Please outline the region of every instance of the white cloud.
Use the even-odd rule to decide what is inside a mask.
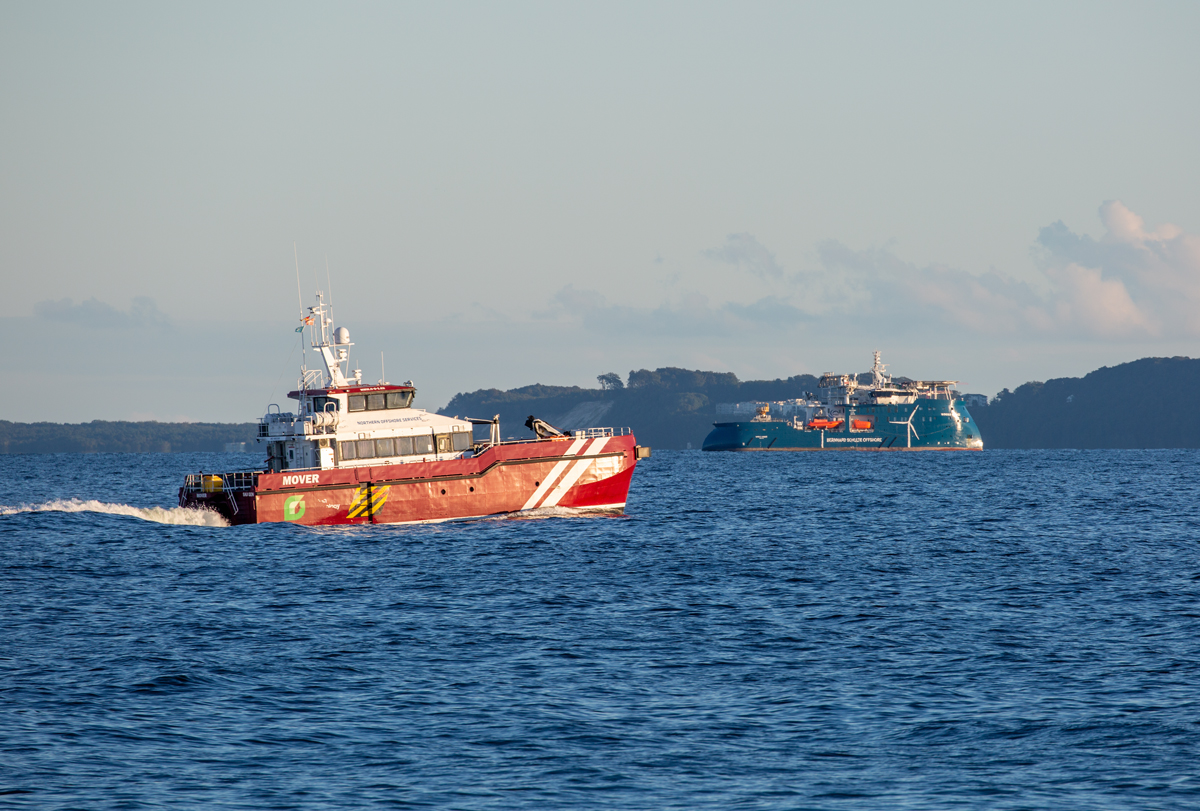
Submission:
[[[1107,232],[1100,240],[1073,233],[1060,221],[1040,230],[1038,265],[1045,292],[1040,293],[1027,283],[996,273],[974,274],[940,265],[919,266],[903,260],[887,249],[853,250],[834,240],[818,246],[821,270],[796,276],[807,311],[834,314],[858,313],[884,319],[919,318],[933,325],[951,325],[984,334],[1021,334],[1029,331],[1063,337],[1119,339],[1200,335],[1200,239],[1169,223],[1148,231],[1143,220],[1118,201],[1107,201],[1098,212]]]
[[[1040,230],[1033,265],[1022,279],[996,270],[978,274],[942,264],[920,264],[905,260],[890,246],[857,250],[834,240],[816,245],[816,261],[809,269],[769,280],[773,295],[754,294],[755,300],[729,300],[755,285],[728,283],[705,296],[695,291],[626,302],[570,285],[559,288],[537,320],[547,334],[573,337],[597,363],[624,366],[608,357],[636,357],[635,365],[688,365],[703,357],[722,359],[709,365],[749,374],[747,364],[760,363],[766,374],[813,372],[861,362],[870,348],[882,347],[911,365],[905,374],[959,375],[983,392],[1002,368],[1018,382],[1042,375],[1088,371],[1076,366],[1084,356],[1105,364],[1149,353],[1179,353],[1179,338],[1200,332],[1200,241],[1173,225],[1149,226],[1118,202],[1100,208],[1101,237],[1074,232],[1059,221]],[[729,262],[739,264],[731,250]]]
[[[1117,337],[1157,332],[1155,327],[1133,301],[1121,280],[1103,278],[1101,271],[1071,263],[1061,268],[1055,267],[1047,271],[1055,282],[1057,294],[1053,303],[1053,321],[1060,327],[1074,328],[1096,335]]]
[[[40,301],[34,305],[34,314],[43,319],[74,324],[93,329],[120,329],[143,328],[171,329],[171,319],[159,310],[153,299],[146,297],[134,297],[129,310],[125,311],[92,297],[75,305],[70,298]]]
[[[782,278],[783,270],[777,261],[775,255],[757,240],[751,233],[736,233],[727,235],[725,244],[717,248],[712,248],[701,251],[704,256],[748,271],[764,279],[771,278]]]
[[[538,314],[544,318],[580,319],[585,328],[608,334],[619,332],[623,334],[668,337],[726,336],[759,329],[773,331],[794,327],[810,319],[807,315],[787,302],[774,296],[767,296],[749,304],[729,302],[713,307],[705,295],[694,292],[683,293],[676,301],[667,301],[654,308],[641,308],[609,303],[603,294],[566,285],[553,296],[551,310]]]
[[[1107,230],[1106,240],[1136,245],[1150,241],[1159,241],[1175,239],[1181,235],[1182,231],[1177,225],[1165,224],[1154,232],[1145,232],[1144,219],[1131,211],[1118,200],[1104,202],[1100,209],[1100,217]]]
[[[1107,233],[1099,240],[1073,234],[1060,222],[1043,229],[1038,240],[1044,251],[1042,264],[1047,276],[1057,284],[1055,305],[1064,312],[1090,311],[1093,315],[1078,324],[1088,323],[1093,334],[1122,335],[1139,330],[1151,335],[1178,336],[1200,336],[1200,237],[1188,234],[1174,224],[1164,224],[1153,230],[1147,230],[1143,219],[1117,200],[1104,202],[1099,213]],[[1084,268],[1092,272],[1085,276],[1075,268]]]
[[[1044,318],[1039,318],[1039,298],[1027,284],[991,272],[979,275],[941,265],[920,266],[903,260],[887,249],[853,250],[835,240],[817,246],[823,272],[805,275],[797,280],[806,290],[802,298],[810,306],[836,316],[857,313],[888,322],[916,322],[944,326],[951,325],[985,333],[1001,333],[1028,326],[1032,318],[1044,324]]]

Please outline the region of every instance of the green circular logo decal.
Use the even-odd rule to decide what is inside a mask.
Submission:
[[[305,513],[306,507],[303,495],[289,496],[285,501],[284,506],[284,517],[286,521],[296,521],[302,518]]]

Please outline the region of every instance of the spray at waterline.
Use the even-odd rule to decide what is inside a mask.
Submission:
[[[0,506],[0,516],[13,516],[21,514],[54,512],[71,513],[94,513],[127,516],[154,523],[210,527],[226,527],[230,524],[218,513],[212,510],[180,507],[167,508],[161,507],[136,507],[131,505],[106,503],[94,500],[60,499],[33,505]]]

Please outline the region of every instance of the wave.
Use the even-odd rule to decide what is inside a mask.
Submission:
[[[24,505],[12,507],[0,505],[0,517],[25,513],[54,512],[80,513],[87,512],[129,516],[152,522],[166,524],[217,527],[228,527],[228,522],[215,511],[186,508],[138,507],[129,505],[104,503],[94,500],[82,500],[73,498],[65,500],[56,500],[34,505]]]
[[[509,513],[494,517],[500,520],[532,520],[548,518],[564,518],[593,517],[620,514],[622,510],[608,509],[584,509],[555,506],[553,507],[541,507]]]

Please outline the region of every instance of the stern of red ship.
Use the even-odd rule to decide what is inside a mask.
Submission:
[[[238,471],[229,473],[188,474],[179,492],[179,507],[207,510],[219,513],[231,525],[258,523],[255,489],[256,480],[261,471]]]

